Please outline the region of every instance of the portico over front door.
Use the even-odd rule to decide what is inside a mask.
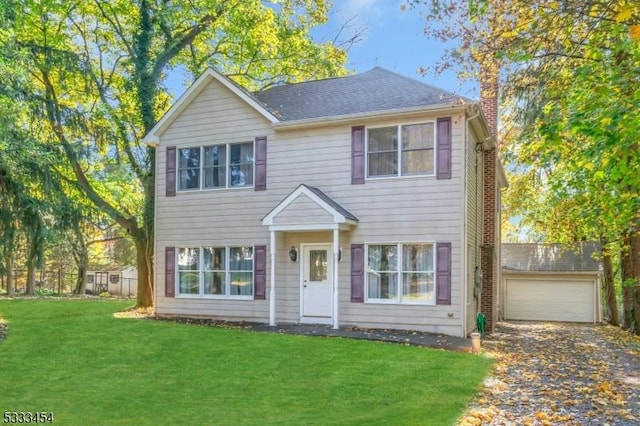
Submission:
[[[301,270],[301,322],[308,323],[320,323],[331,324],[333,307],[332,303],[333,281],[332,248],[331,244],[310,244],[302,246]]]

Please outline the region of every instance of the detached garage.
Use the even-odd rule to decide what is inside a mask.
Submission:
[[[583,243],[582,245],[568,249],[559,244],[502,244],[502,251],[502,317],[507,320],[559,321],[592,323],[599,322],[601,318],[600,301],[600,263],[593,258],[593,254],[597,252],[598,246],[594,243]]]

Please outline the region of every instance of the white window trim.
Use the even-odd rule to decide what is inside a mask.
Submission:
[[[253,301],[255,297],[255,290],[254,286],[255,280],[255,245],[214,245],[192,246],[186,246],[180,246],[176,247],[175,265],[175,288],[174,293],[176,298],[195,299],[237,300],[248,300]],[[230,264],[230,258],[229,254],[231,248],[240,248],[243,247],[252,247],[253,258],[251,271],[252,275],[252,295],[248,296],[244,295],[231,295],[229,291],[231,287],[230,276],[231,272],[229,268]],[[212,294],[204,294],[204,258],[203,254],[205,248],[224,248],[225,250],[225,294],[220,295]],[[178,262],[180,249],[195,249],[196,247],[199,251],[198,278],[198,294],[184,294],[180,293],[180,272]],[[205,272],[214,272],[212,270]]]
[[[429,306],[435,306],[437,297],[437,289],[436,274],[437,262],[436,243],[431,241],[405,241],[403,242],[371,242],[365,244],[365,280],[364,292],[365,298],[365,303],[371,304],[400,305],[406,306],[410,305]],[[433,248],[432,252],[433,270],[434,294],[433,301],[404,301],[402,291],[403,278],[402,258],[403,253],[402,248],[403,245],[411,245],[414,244],[431,245]],[[397,271],[396,269],[398,287],[396,299],[387,299],[369,298],[369,293],[368,252],[369,246],[375,246],[378,245],[396,245],[398,254]]]
[[[365,127],[365,180],[408,179],[430,177],[435,177],[437,172],[437,125],[436,120],[426,120],[424,121],[408,122],[400,124],[393,124]],[[402,149],[401,130],[402,126],[418,125],[416,124],[433,124],[433,169],[432,173],[415,174],[407,175],[402,175]],[[396,175],[373,176],[369,176],[369,143],[368,138],[369,134],[369,130],[374,129],[387,128],[396,126],[398,142],[397,157],[398,171]]]
[[[255,140],[250,141],[231,142],[221,143],[215,143],[203,145],[176,147],[176,191],[182,193],[205,191],[236,190],[249,189],[254,189],[255,185]],[[253,160],[252,164],[253,172],[253,180],[251,185],[239,186],[230,186],[230,177],[230,145],[246,144],[251,142]],[[204,149],[208,147],[219,146],[226,146],[225,153],[225,186],[204,188]],[[197,188],[180,189],[180,175],[181,169],[179,163],[180,155],[180,151],[184,149],[195,149],[200,148],[199,180]]]

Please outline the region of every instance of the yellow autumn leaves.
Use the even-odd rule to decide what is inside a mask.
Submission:
[[[629,31],[630,37],[640,43],[640,5],[635,1],[623,1],[614,10],[614,17],[615,21],[621,24],[625,24],[629,26]]]

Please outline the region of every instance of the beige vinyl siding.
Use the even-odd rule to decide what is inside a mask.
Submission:
[[[482,181],[483,159],[482,153],[476,152],[476,143],[477,139],[473,133],[469,130],[466,154],[467,164],[467,181],[466,190],[467,208],[466,218],[467,260],[467,300],[466,313],[467,317],[466,326],[466,333],[472,332],[476,325],[476,315],[479,305],[474,296],[475,274],[475,266],[480,267],[480,247],[482,243],[482,234],[483,212],[482,197],[483,185]]]
[[[294,200],[286,209],[278,214],[274,219],[274,225],[285,224],[295,225],[310,224],[327,223],[332,221],[332,216],[326,211],[318,207],[316,203],[303,194]]]
[[[351,125],[383,126],[407,123],[402,120],[371,120],[314,129],[272,131],[269,121],[217,82],[211,82],[162,135],[157,157],[156,274],[156,302],[158,314],[203,315],[235,320],[268,321],[270,274],[267,270],[267,300],[251,301],[213,300],[177,297],[171,300],[164,297],[164,248],[169,246],[240,245],[269,245],[269,230],[260,221],[301,183],[317,187],[357,217],[360,223],[349,231],[340,231],[343,260],[339,265],[339,316],[341,325],[356,324],[366,326],[412,329],[463,335],[462,324],[463,276],[465,268],[462,252],[468,241],[460,241],[466,213],[463,204],[463,178],[464,154],[465,120],[461,113],[452,114],[452,179],[437,180],[435,176],[369,179],[362,185],[351,185]],[[350,302],[350,244],[357,243],[439,242],[452,242],[452,305],[446,306],[400,305]],[[183,147],[254,140],[258,136],[267,136],[267,191],[256,191],[251,188],[178,192],[175,197],[165,197],[165,147],[173,145]],[[291,246],[314,242],[332,242],[332,233],[277,233],[276,278],[276,321],[298,322],[300,314],[300,264],[289,261],[288,252]],[[285,215],[303,212],[309,205],[303,200]],[[438,116],[426,114],[419,119],[412,118],[409,122],[434,121]],[[276,220],[289,223],[309,218],[283,217]],[[271,267],[267,252],[267,269]]]

